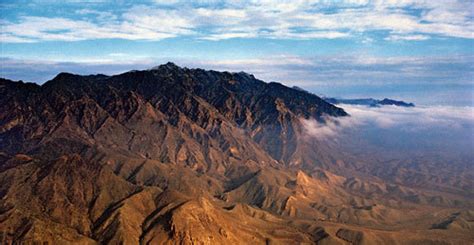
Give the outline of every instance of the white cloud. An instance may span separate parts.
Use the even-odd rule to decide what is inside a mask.
[[[96,21],[80,20],[65,18],[59,18],[28,16],[22,17],[18,23],[4,22],[0,35],[2,42],[23,42],[46,41],[73,41],[93,39],[116,38],[134,40],[158,40],[166,38],[174,37],[178,35],[187,35],[191,33],[192,23],[186,18],[176,11],[171,11],[159,9],[152,9],[142,6],[137,6],[130,9],[121,16],[122,21],[116,21],[115,18],[107,18],[107,20]],[[93,14],[96,12],[89,10],[81,10],[80,14]]]
[[[80,10],[76,10],[75,13],[81,16],[82,15],[91,15],[96,16],[97,19],[101,21],[107,21],[116,20],[117,18],[118,17],[109,12],[104,11],[100,11],[92,9],[78,9]]]
[[[200,39],[207,40],[216,41],[224,39],[239,38],[247,38],[256,37],[256,35],[251,33],[243,32],[226,32],[228,33],[212,34],[208,35],[200,38]]]
[[[385,38],[385,40],[396,41],[420,41],[430,39],[430,37],[426,35],[390,35],[389,37]]]
[[[23,38],[23,37],[10,34],[6,33],[0,33],[0,40],[1,42],[10,43],[30,43],[35,42],[32,40],[27,38]]]
[[[28,16],[19,18],[16,22],[2,22],[1,42],[16,42],[54,40],[72,41],[89,39],[116,38],[135,40],[159,40],[165,38],[188,35],[202,39],[215,40],[234,38],[252,38],[257,37],[270,38],[299,39],[344,38],[372,31],[385,31],[392,33],[385,39],[391,41],[413,41],[424,40],[433,35],[451,37],[474,38],[474,29],[471,3],[451,0],[442,1],[325,1],[299,0],[301,1],[199,1],[195,2],[179,1],[157,1],[156,5],[133,7],[122,12],[112,13],[87,8],[76,10],[77,18]]]
[[[418,132],[431,132],[451,130],[474,129],[474,107],[437,106],[423,107],[405,107],[389,106],[373,107],[350,105],[338,105],[351,115],[350,116],[337,118],[327,117],[325,123],[320,123],[313,119],[300,119],[307,135],[313,137],[321,139],[336,138],[343,135],[346,130],[359,130],[361,127],[370,128],[374,130],[396,130],[401,133]]]
[[[334,139],[338,137],[342,132],[348,128],[351,128],[362,125],[364,122],[360,121],[353,117],[344,117],[340,118],[330,117],[324,117],[325,122],[319,122],[313,118],[305,119],[300,117],[300,121],[303,127],[303,131],[306,136],[322,139],[332,138]]]
[[[474,125],[474,107],[435,106],[425,107],[418,107],[410,108],[391,106],[384,106],[377,108],[366,108],[358,106],[354,106],[344,105],[343,108],[357,120],[367,123],[375,123],[379,128],[402,127],[408,127],[411,129],[422,129],[428,127],[460,128],[464,125]]]

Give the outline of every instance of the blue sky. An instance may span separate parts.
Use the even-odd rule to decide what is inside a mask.
[[[115,74],[133,69],[145,69],[170,60],[182,66],[235,71],[247,71],[266,81],[277,81],[290,86],[297,85],[318,94],[348,97],[391,97],[426,104],[473,105],[474,9],[472,1],[428,1],[406,0],[384,1],[345,0],[333,1],[268,1],[136,1],[132,4],[125,1],[47,1],[18,1],[1,0],[0,5],[0,66],[0,75],[7,78],[42,83],[62,71],[84,74],[95,73]]]

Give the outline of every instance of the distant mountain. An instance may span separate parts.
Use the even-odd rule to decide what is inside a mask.
[[[42,85],[0,79],[0,243],[57,244],[318,244],[372,243],[376,244],[448,242],[460,244],[472,241],[472,201],[469,174],[447,165],[440,169],[444,175],[437,176],[419,165],[399,166],[395,160],[379,165],[372,158],[360,159],[350,157],[334,143],[309,136],[304,126],[305,120],[312,120],[323,129],[329,117],[339,119],[349,116],[344,110],[312,94],[277,83],[266,83],[245,72],[234,73],[182,68],[170,62],[148,70],[128,72],[113,76],[97,75],[81,76],[64,72]],[[443,187],[438,190],[426,190],[434,183]],[[445,183],[450,181],[463,188],[451,187]],[[450,213],[462,209],[454,218]]]
[[[323,99],[330,103],[335,104],[345,104],[360,105],[364,105],[372,107],[377,107],[383,105],[392,105],[404,107],[414,107],[416,106],[412,103],[408,103],[403,101],[399,101],[386,98],[382,100],[372,99],[373,98],[359,99],[343,99],[337,98],[323,97]]]
[[[385,98],[383,100],[379,100],[371,98],[353,99],[347,99],[339,98],[327,97],[323,96],[320,98],[322,98],[326,101],[332,104],[345,104],[360,105],[364,105],[372,107],[377,107],[383,105],[392,105],[404,107],[415,107],[415,103],[408,103],[403,101],[399,101],[391,99]],[[297,86],[293,86],[292,88],[296,90],[310,94],[312,94],[312,93],[302,88]]]

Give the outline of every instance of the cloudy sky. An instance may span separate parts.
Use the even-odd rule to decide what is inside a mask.
[[[43,0],[39,1],[1,0],[0,5],[0,66],[0,76],[12,79],[43,83],[62,71],[84,74],[95,73],[115,74],[133,69],[145,69],[170,60],[182,66],[235,71],[247,71],[266,81],[277,81],[290,86],[296,85],[318,94],[343,97],[389,97],[429,105],[473,106],[474,24],[474,1],[433,1],[403,0],[383,1],[345,0],[243,1],[136,1],[132,4],[121,1],[82,0],[66,1]]]

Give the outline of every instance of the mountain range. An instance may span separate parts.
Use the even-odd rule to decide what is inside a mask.
[[[351,116],[327,99],[274,82],[266,83],[245,72],[235,73],[183,68],[170,62],[148,70],[132,71],[114,76],[61,73],[43,85],[0,79],[0,239],[3,243],[80,244],[438,244],[471,244],[474,238],[474,174],[468,162],[461,160],[457,164],[423,159],[408,162],[398,159],[381,164],[374,156],[356,156],[339,144],[307,135],[303,121],[310,119],[324,125],[329,118],[346,118]]]
[[[323,99],[330,103],[335,104],[344,104],[359,105],[363,105],[371,107],[377,107],[385,105],[391,105],[403,107],[415,107],[415,104],[386,98],[382,99],[384,100],[379,100],[371,98],[355,99],[347,99],[337,98],[323,97]]]

